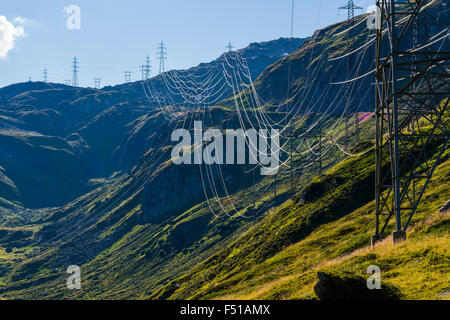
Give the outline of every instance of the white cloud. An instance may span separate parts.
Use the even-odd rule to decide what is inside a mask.
[[[26,20],[21,17],[17,17],[16,19],[12,20],[20,25],[16,26],[11,22],[3,15],[0,18],[0,59],[6,58],[8,54],[15,46],[15,39],[26,36],[24,29],[22,25]]]
[[[30,20],[26,19],[28,18],[24,18],[20,16],[19,16],[15,18],[14,17],[14,22],[18,23],[22,25],[23,25]]]
[[[45,28],[43,24],[35,20],[28,18],[26,18],[19,16],[13,19],[14,23],[21,25],[23,27],[32,28],[36,28],[41,29]]]

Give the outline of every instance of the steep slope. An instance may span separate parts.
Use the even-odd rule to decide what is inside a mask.
[[[412,226],[408,230],[410,240],[393,248],[390,237],[373,249],[367,245],[374,229],[373,220],[374,204],[372,200],[373,184],[363,179],[373,179],[373,156],[343,162],[331,170],[323,178],[315,180],[309,188],[305,189],[306,195],[318,186],[325,192],[313,195],[317,200],[300,205],[295,201],[289,201],[235,242],[168,286],[153,297],[176,299],[290,299],[315,297],[314,290],[318,271],[331,270],[361,275],[367,278],[366,270],[369,265],[377,265],[381,268],[383,281],[398,288],[402,298],[411,299],[425,298],[430,299],[448,298],[449,281],[448,276],[450,261],[447,244],[450,239],[450,211],[438,213],[440,207],[448,201],[450,172],[449,150],[447,150],[444,163],[439,166],[426,194],[420,209],[414,217]]]
[[[223,167],[222,175],[232,178],[227,180],[229,196],[220,189],[220,203],[215,198],[206,203],[199,170],[206,170],[197,166],[175,166],[167,162],[171,148],[164,147],[160,150],[150,150],[140,161],[130,174],[112,180],[106,185],[59,209],[47,210],[37,214],[33,223],[22,222],[18,227],[34,231],[4,243],[4,249],[13,248],[9,256],[11,260],[17,259],[23,261],[18,265],[4,263],[4,280],[7,287],[0,290],[7,295],[40,297],[45,292],[45,297],[83,297],[87,294],[93,297],[113,298],[120,297],[125,298],[149,296],[167,281],[178,276],[221,249],[264,217],[275,207],[284,202],[289,196],[286,177],[279,181],[277,198],[272,198],[271,178],[246,181],[242,179],[245,166],[235,166]],[[66,292],[64,288],[65,267],[68,263],[83,265],[88,281],[85,285],[91,289],[85,292]],[[212,125],[219,123],[225,128],[228,122],[236,122],[236,115],[226,110],[218,109],[211,112],[215,120]],[[312,174],[311,170],[305,169],[299,185],[304,185]],[[146,200],[149,194],[156,194],[158,199],[151,202]],[[341,157],[335,157],[323,162],[329,165]],[[177,188],[182,188],[182,197],[175,197]],[[224,215],[222,209],[231,212],[231,217]],[[145,277],[145,281],[137,286],[137,281]],[[136,290],[125,290],[132,285]],[[9,234],[15,230],[8,229]]]
[[[154,298],[174,299],[183,298],[259,297],[288,298],[313,296],[312,289],[316,280],[316,272],[335,260],[358,255],[358,250],[367,247],[373,227],[373,151],[370,143],[364,143],[358,148],[362,155],[344,161],[335,166],[329,161],[329,171],[322,177],[309,182],[312,172],[305,172],[298,183],[302,190],[296,197],[290,199],[285,187],[290,183],[284,173],[277,198],[273,199],[269,192],[256,192],[251,186],[236,190],[232,197],[237,210],[247,216],[217,217],[211,213],[207,202],[200,202],[191,208],[189,203],[156,219],[146,217],[143,208],[143,185],[161,185],[160,178],[167,181],[180,175],[193,176],[189,168],[171,174],[171,166],[163,162],[156,170],[143,158],[130,176],[125,176],[56,211],[44,211],[31,223],[26,221],[14,228],[6,229],[4,249],[12,248],[9,253],[4,250],[3,275],[0,293],[5,298]],[[426,199],[424,210],[416,216],[413,226],[417,226],[443,202],[447,191],[440,181],[448,181],[449,151],[447,151]],[[66,267],[72,264],[80,265],[83,273],[83,291],[68,291],[65,287]],[[438,230],[438,235],[447,236],[446,222],[436,219],[429,230]],[[439,281],[432,291],[424,291],[424,297],[445,289],[445,281]],[[399,287],[403,297],[410,297],[408,289]],[[262,190],[269,181],[262,180],[257,188]],[[220,212],[219,204],[212,202],[214,212]],[[441,255],[442,246],[430,251]],[[295,279],[289,276],[294,270],[300,276]],[[352,264],[359,275],[363,273],[356,264]],[[257,207],[252,206],[252,198],[256,196]],[[364,130],[370,133],[371,121]],[[425,259],[425,269],[430,266]],[[302,282],[295,287],[299,277]],[[439,189],[438,196],[432,195]],[[21,261],[18,265],[12,262]]]

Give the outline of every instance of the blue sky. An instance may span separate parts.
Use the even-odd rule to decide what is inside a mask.
[[[94,86],[94,77],[102,77],[101,86],[124,82],[124,70],[132,71],[132,80],[141,80],[139,66],[143,64],[148,53],[152,59],[152,76],[157,72],[156,48],[161,40],[165,41],[168,52],[168,67],[177,69],[190,67],[218,58],[229,40],[239,49],[253,42],[265,41],[290,36],[291,0],[88,0],[18,0],[14,1],[3,1],[0,10],[0,87],[13,83],[27,81],[30,76],[33,81],[42,80],[43,69],[47,68],[50,82],[63,82],[71,77],[71,64],[75,55],[80,63],[79,85],[84,86]],[[338,15],[337,7],[345,5],[348,0],[295,0],[294,37],[309,36],[317,29],[344,19],[346,14]],[[81,30],[69,30],[66,26],[67,19],[63,8],[76,4],[81,10]],[[15,27],[15,45],[3,59],[1,53],[7,39],[3,34],[1,15]],[[375,0],[354,0],[365,9]]]

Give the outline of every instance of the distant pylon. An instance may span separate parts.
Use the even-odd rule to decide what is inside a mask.
[[[101,78],[97,77],[94,79],[95,83],[95,89],[100,89],[101,85],[100,86],[101,80]]]
[[[70,80],[66,80],[65,79],[64,84],[70,86],[71,85],[71,81]]]
[[[167,53],[165,45],[163,41],[161,41],[160,45],[159,45],[157,53],[160,64],[159,69],[159,74],[164,73],[165,71],[165,60],[167,59],[166,54],[167,56]]]
[[[43,80],[46,84],[48,81],[48,74],[47,69],[44,69],[43,74]]]
[[[133,72],[129,71],[124,71],[125,79],[125,83],[130,83],[131,81],[131,73]]]
[[[73,70],[72,86],[77,87],[78,87],[78,71],[79,67],[78,62],[76,57],[74,57],[73,64],[72,66]]]
[[[146,67],[145,65],[141,65],[140,70],[141,68],[141,74],[142,80],[143,82],[146,78],[146,73],[145,69]]]
[[[232,49],[236,48],[233,46],[231,41],[229,41],[228,45],[225,47],[226,51],[230,52],[234,50]]]
[[[150,57],[151,56],[147,55],[145,67],[145,80],[149,79],[151,74],[151,66]]]
[[[348,18],[348,20],[354,20],[354,14],[355,10],[360,10],[364,9],[360,7],[355,5],[353,1],[354,0],[348,0],[348,4],[345,6],[339,7],[339,10],[347,10]]]

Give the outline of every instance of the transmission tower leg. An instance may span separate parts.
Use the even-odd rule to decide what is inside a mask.
[[[373,248],[376,244],[377,243],[382,240],[382,236],[378,234],[378,235],[376,234],[374,235],[372,235],[371,240],[371,245]]]
[[[406,232],[402,230],[398,231],[394,231],[392,235],[393,245],[397,244],[406,240]]]
[[[394,147],[392,156],[393,164],[394,197],[394,207],[396,230],[393,234],[393,244],[406,240],[406,232],[402,231],[401,212],[401,183],[400,179],[401,173],[400,174],[399,143],[399,115],[397,95],[397,81],[396,48],[396,44],[394,41],[392,47],[391,65],[392,75],[391,73],[392,81],[391,86],[393,94],[393,102],[392,104],[393,108],[392,112],[393,120]],[[395,5],[390,5],[392,20],[393,22],[391,26],[391,33],[394,38],[396,37],[395,14]]]

